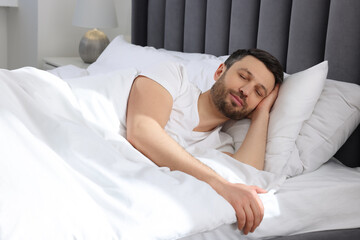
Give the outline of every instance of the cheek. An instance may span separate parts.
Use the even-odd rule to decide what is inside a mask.
[[[256,108],[259,103],[260,103],[261,99],[254,97],[249,97],[247,102],[248,104],[248,108],[252,110]]]

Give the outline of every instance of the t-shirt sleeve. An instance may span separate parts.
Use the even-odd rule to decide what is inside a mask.
[[[140,75],[145,76],[160,84],[162,86],[170,93],[173,99],[177,98],[181,92],[182,85],[184,81],[185,74],[184,73],[184,68],[182,64],[174,62],[166,62],[161,64],[157,65],[144,69],[140,73]]]

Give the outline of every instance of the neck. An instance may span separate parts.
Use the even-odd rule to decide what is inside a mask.
[[[210,94],[210,90],[209,90],[205,92],[201,94],[200,94],[198,102],[199,121],[199,125],[193,130],[195,131],[204,132],[213,130],[213,129],[227,121],[228,120],[230,120],[222,114],[217,108],[213,102]]]

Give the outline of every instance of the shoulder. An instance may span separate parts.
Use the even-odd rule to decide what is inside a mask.
[[[175,62],[164,62],[164,63],[153,65],[141,71],[140,74],[149,78],[158,83],[162,86],[171,94],[174,100],[181,92],[183,88],[189,84],[185,67],[181,63]]]

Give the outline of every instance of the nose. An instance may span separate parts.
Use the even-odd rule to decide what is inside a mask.
[[[251,88],[252,87],[248,85],[250,84],[247,84],[243,86],[239,89],[241,95],[246,98],[250,94]]]
[[[244,91],[240,89],[240,98],[242,99],[246,99],[247,97],[247,96],[244,92]]]

